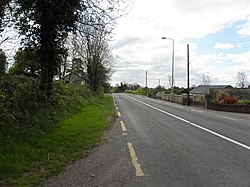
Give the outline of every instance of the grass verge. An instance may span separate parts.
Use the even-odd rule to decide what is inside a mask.
[[[29,187],[37,185],[50,176],[60,171],[71,162],[77,159],[82,158],[87,155],[92,148],[100,143],[101,138],[103,131],[107,128],[114,116],[114,110],[111,95],[106,95],[101,97],[96,97],[89,103],[78,113],[63,121],[57,126],[46,133],[39,137],[34,137],[27,142],[10,142],[4,145],[0,158],[0,166],[2,171],[7,168],[5,175],[1,177],[4,182],[11,186],[22,187]]]

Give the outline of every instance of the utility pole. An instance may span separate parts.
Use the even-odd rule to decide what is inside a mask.
[[[147,90],[147,70],[146,72],[146,88],[145,86],[146,91],[146,95],[148,95]]]
[[[159,80],[159,88],[161,92],[162,90],[160,80],[161,79],[157,79]]]
[[[172,78],[171,83],[171,93],[172,95],[171,102],[173,102],[174,92],[174,57],[175,59],[174,55],[175,53],[174,46],[174,40],[175,39],[171,38],[162,37],[162,39],[167,39],[172,41],[172,75],[171,80]]]
[[[189,77],[189,44],[187,44],[187,106],[190,106],[190,89],[189,86],[190,88]]]

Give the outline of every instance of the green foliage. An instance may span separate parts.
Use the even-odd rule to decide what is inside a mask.
[[[3,50],[1,48],[0,50],[0,76],[6,73],[7,63],[7,59],[5,54]]]
[[[239,99],[238,104],[248,104],[249,105],[250,104],[250,100],[240,100]]]
[[[73,58],[72,61],[72,66],[68,71],[71,73],[73,73],[81,77],[84,77],[85,75],[84,68],[84,64],[82,59],[80,58]]]
[[[89,149],[99,141],[102,129],[106,127],[106,114],[109,116],[112,109],[112,100],[105,98],[98,100],[96,95],[86,87],[78,87],[63,83],[62,81],[56,81],[53,85],[52,95],[50,99],[47,98],[46,94],[39,89],[39,80],[22,76],[13,76],[6,74],[1,77],[0,84],[0,144],[0,185],[2,180],[8,181],[15,186],[31,186],[40,181],[43,177],[62,169],[71,159],[74,159],[81,155],[85,148]],[[62,121],[71,115],[81,112],[77,118],[72,122]],[[98,108],[90,113],[86,112],[88,107],[93,106]],[[47,152],[51,152],[52,160],[47,162]],[[17,176],[18,182],[12,183]],[[85,128],[85,133],[80,130]]]
[[[76,159],[81,158],[89,153],[89,150],[95,146],[100,142],[103,131],[109,124],[114,115],[114,109],[111,96],[93,97],[89,96],[90,92],[85,89],[81,90],[77,87],[72,93],[79,91],[86,97],[84,106],[79,107],[77,113],[66,119],[61,121],[58,125],[50,129],[39,136],[34,136],[27,141],[22,140],[20,141],[10,141],[1,146],[0,151],[0,176],[0,180],[3,180],[12,186],[35,186],[50,175],[52,175],[60,171],[68,164]],[[57,90],[56,93],[66,96],[71,93],[71,89],[68,85],[64,85],[60,82],[57,82],[57,88],[61,88],[64,90]]]
[[[55,43],[60,44],[67,34],[67,33],[71,31],[76,27],[75,23],[78,18],[78,13],[76,10],[80,8],[80,0],[66,0],[62,2],[61,0],[45,1],[47,0],[35,0],[31,2],[30,0],[17,0],[15,5],[16,11],[16,15],[17,25],[20,29],[21,34],[25,35],[27,40],[26,39],[27,44],[32,46],[37,43],[43,45],[47,45],[41,43],[41,39],[42,41],[45,33],[45,28],[47,32],[51,32],[50,34],[45,36],[48,40],[53,38]],[[52,47],[51,45],[46,47]],[[53,48],[49,50],[54,50]]]
[[[121,81],[120,86],[114,88],[114,92],[118,93],[122,93],[129,89],[128,84],[123,82],[122,83]]]
[[[103,85],[104,93],[111,93],[111,84],[109,83],[104,83]]]
[[[36,54],[36,50],[32,49],[27,49],[23,50],[19,50],[16,54],[14,58],[14,63],[13,67],[10,68],[9,73],[12,75],[24,75],[30,77],[37,77],[40,75],[40,71],[41,71],[40,65],[37,60]]]
[[[6,140],[15,138],[16,139],[24,139],[41,134],[57,122],[60,115],[66,116],[76,112],[80,106],[84,105],[89,98],[94,94],[91,91],[83,87],[75,87],[59,81],[55,82],[53,87],[51,99],[47,98],[46,94],[39,89],[39,80],[22,76],[15,76],[5,75],[0,81],[0,110],[2,111],[0,114],[0,136]]]
[[[1,0],[0,3],[0,35],[3,29],[4,21],[5,20],[3,20],[5,15],[6,5],[11,1],[9,0]]]
[[[131,92],[134,94],[145,95],[146,93],[142,88],[138,88],[134,91]]]
[[[29,128],[36,128],[32,122],[32,118],[44,104],[40,102],[41,98],[43,100],[47,97],[38,91],[37,83],[35,79],[30,79],[26,77],[22,76],[16,76],[4,75],[0,81],[0,110],[2,111],[0,114],[0,136],[6,136],[10,137],[15,136],[22,136],[25,130]]]
[[[80,0],[64,0],[63,2],[60,0],[47,1],[45,0],[35,0],[31,2],[30,0],[17,0],[15,4],[16,25],[20,31],[25,37],[23,41],[24,45],[28,48],[38,46],[37,52],[38,60],[41,66],[41,76],[40,87],[46,94],[49,98],[51,96],[52,86],[54,77],[57,73],[60,62],[58,59],[62,51],[64,40],[67,36],[69,32],[75,30],[76,26],[76,22],[79,17],[80,11],[76,11],[80,8]]]

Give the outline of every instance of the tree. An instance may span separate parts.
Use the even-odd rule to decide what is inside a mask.
[[[137,89],[141,87],[139,84],[135,83],[134,84],[130,84],[129,87],[130,91],[131,89],[132,91]]]
[[[81,52],[81,49],[79,49],[80,45],[82,45],[83,42],[81,38],[77,38],[77,35],[75,34],[71,34],[67,37],[65,45],[66,52],[64,56],[62,56],[62,62],[60,66],[59,67],[59,77],[60,79],[64,79],[64,77],[70,73],[71,74],[75,74],[81,77],[87,77],[85,76],[86,72],[86,68],[82,57],[77,53]]]
[[[38,77],[40,76],[41,68],[39,63],[38,62],[35,49],[27,49],[23,50],[18,50],[14,58],[14,63],[13,67],[10,68],[9,73],[15,75],[23,75],[29,77]]]
[[[101,28],[100,26],[108,25],[115,20],[117,14],[119,9],[116,9],[122,1],[118,0],[111,1],[109,0],[102,1],[88,0],[63,0],[65,1],[57,0],[50,1],[44,0],[36,0],[32,1],[28,0],[15,0],[15,4],[17,25],[20,30],[20,33],[25,36],[25,40],[22,41],[25,46],[38,46],[38,60],[41,66],[41,89],[45,91],[49,97],[52,87],[53,77],[56,75],[61,61],[57,57],[62,53],[63,43],[69,32],[73,32],[82,27],[88,26]]]
[[[129,89],[127,88],[129,88],[127,83],[123,82],[122,83],[121,81],[120,86],[118,86],[116,90],[115,91],[115,92],[119,93],[126,92],[124,91]]]
[[[75,30],[76,26],[76,22],[78,18],[78,13],[77,13],[80,8],[80,0],[63,0],[65,1],[57,0],[50,1],[44,0],[36,0],[32,1],[28,0],[16,0],[17,4],[16,12],[17,24],[20,30],[21,34],[25,36],[25,40],[23,40],[24,45],[30,47],[38,46],[37,54],[38,60],[41,66],[41,81],[40,86],[47,94],[49,96],[52,89],[52,85],[53,79],[57,72],[59,64],[58,56],[62,53],[62,46],[64,38],[67,36],[68,32]]]
[[[67,49],[64,49],[64,51],[61,55],[60,53],[58,57],[59,64],[57,72],[58,72],[58,77],[61,81],[62,78],[63,80],[64,78],[68,72],[69,67],[68,58],[69,54]]]
[[[4,19],[6,8],[8,4],[10,1],[11,0],[1,0],[0,3],[0,34],[2,32],[4,24]]]
[[[86,27],[86,26],[81,29],[83,30],[77,32],[77,33],[71,40],[71,44],[77,53],[75,53],[73,49],[73,56],[77,56],[81,58],[85,68],[86,73],[88,78],[87,80],[88,84],[93,91],[98,92],[100,88],[106,85],[111,75],[112,71],[112,64],[115,60],[112,55],[111,50],[108,45],[107,38],[108,35],[104,26],[94,27]],[[78,68],[83,68],[79,66]]]
[[[5,31],[6,26],[11,24],[10,18],[11,16],[10,12],[10,8],[9,4],[11,0],[1,0],[0,3],[0,48],[1,46],[4,42],[5,42],[10,39],[10,36],[5,36],[3,33],[4,29]]]
[[[243,88],[247,87],[248,83],[247,77],[245,73],[246,72],[239,72],[237,73],[236,82],[237,80],[236,85],[238,87]]]
[[[112,57],[111,52],[106,41],[100,41],[103,39],[99,38],[94,38],[93,41],[89,40],[87,44],[87,58],[85,62],[87,67],[87,71],[89,84],[92,90],[96,92],[97,92],[100,87],[106,83],[107,83],[111,75],[111,66],[113,61],[114,61]]]
[[[207,75],[203,74],[202,81],[202,85],[206,85],[206,86],[210,85],[211,82],[210,79],[209,75]]]
[[[164,90],[164,87],[159,85],[155,88],[155,92],[157,92],[155,93],[160,92]]]
[[[0,50],[0,76],[6,73],[7,65],[7,59],[5,54],[3,50],[1,48]]]

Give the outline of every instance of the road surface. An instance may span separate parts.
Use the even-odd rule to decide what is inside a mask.
[[[87,158],[79,161],[67,168],[66,171],[47,181],[43,185],[44,187],[53,186],[126,186],[176,186],[195,187],[205,186],[250,187],[250,114],[245,114],[220,112],[185,106],[135,95],[125,94],[113,94],[115,104],[117,109],[118,119],[112,128],[104,136],[107,142],[92,152],[94,153]]]

